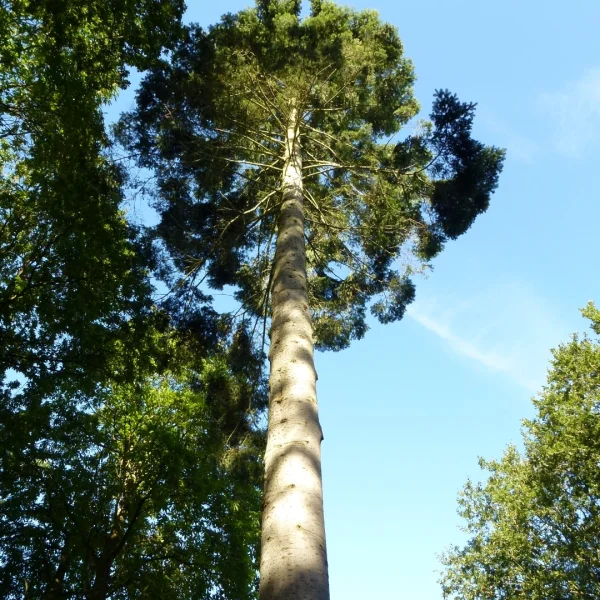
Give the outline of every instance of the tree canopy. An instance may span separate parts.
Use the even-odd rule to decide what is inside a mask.
[[[463,547],[454,547],[443,556],[444,570],[441,581],[444,597],[462,600],[538,599],[591,600],[600,595],[600,480],[597,473],[600,459],[600,340],[586,336],[576,336],[553,351],[553,358],[546,385],[534,401],[536,416],[523,424],[524,451],[511,445],[499,461],[480,460],[481,466],[491,473],[485,483],[467,483],[459,499],[459,508],[469,540]],[[600,335],[600,311],[591,304],[583,312],[595,333]]]
[[[151,588],[153,597],[180,599],[223,597],[242,600],[252,597],[256,582],[258,534],[259,529],[262,434],[246,416],[250,397],[258,404],[261,396],[251,389],[255,382],[244,377],[248,354],[243,334],[239,334],[225,353],[214,347],[203,355],[174,338],[168,342],[176,356],[171,358],[171,369],[159,375],[140,376],[129,382],[104,382],[89,396],[76,388],[46,396],[37,409],[16,410],[20,397],[0,408],[0,506],[0,592],[3,598],[144,598]]]
[[[65,372],[69,377],[92,377],[113,354],[116,338],[136,329],[149,311],[146,267],[131,243],[136,234],[128,225],[121,210],[123,171],[108,158],[102,105],[127,85],[127,66],[146,68],[177,35],[183,5],[182,1],[142,0],[128,3],[64,1],[36,2],[21,0],[2,4],[0,19],[0,160],[2,171],[0,183],[0,330],[0,370],[12,369],[32,382]]]
[[[102,106],[127,85],[127,68],[147,69],[178,38],[183,3],[178,0],[138,0],[131,2],[60,2],[15,1],[0,6],[0,378],[0,595],[5,598],[141,598],[153,594],[166,598],[249,598],[255,589],[262,434],[256,420],[264,401],[264,390],[246,331],[217,316],[204,301],[193,314],[195,327],[181,328],[182,317],[168,315],[152,295],[153,254],[123,212],[125,172],[111,154]]]
[[[155,233],[162,239],[179,270],[193,287],[203,277],[210,287],[236,286],[238,298],[248,312],[267,319],[277,214],[280,206],[285,133],[291,105],[298,107],[302,151],[309,296],[315,340],[318,347],[340,349],[366,333],[367,308],[382,322],[398,320],[415,295],[411,275],[425,268],[448,240],[462,235],[488,204],[502,166],[503,152],[471,139],[474,104],[461,102],[447,90],[436,92],[430,123],[412,123],[420,108],[411,91],[415,75],[394,27],[381,22],[375,11],[357,11],[329,2],[311,2],[311,15],[300,18],[301,2],[264,1],[253,8],[225,17],[207,31],[193,25],[173,54],[145,78],[138,93],[137,109],[121,121],[121,140],[138,155],[140,164],[153,170],[157,177],[156,204],[163,218]],[[404,139],[393,138],[405,130]]]

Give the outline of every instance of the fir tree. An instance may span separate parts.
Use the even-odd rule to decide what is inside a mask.
[[[462,103],[448,91],[437,91],[430,123],[420,123],[402,142],[392,139],[416,117],[419,108],[411,90],[415,74],[394,28],[380,21],[375,11],[359,12],[324,1],[312,0],[310,14],[302,19],[300,0],[258,0],[256,7],[225,17],[207,31],[193,25],[172,57],[150,73],[139,90],[137,109],[121,121],[120,138],[157,177],[157,206],[162,216],[156,232],[182,278],[178,285],[193,288],[203,281],[216,290],[232,285],[245,314],[260,319],[263,339],[269,331],[270,387],[269,435],[266,454],[260,592],[261,600],[324,599],[329,597],[321,480],[320,444],[323,438],[317,412],[313,347],[340,349],[365,335],[368,308],[383,323],[399,320],[414,297],[413,274],[426,268],[448,239],[459,237],[487,207],[502,165],[503,152],[473,140],[470,134],[475,105]]]

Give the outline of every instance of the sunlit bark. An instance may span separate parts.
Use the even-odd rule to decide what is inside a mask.
[[[307,287],[301,152],[298,111],[292,107],[287,130],[283,176],[283,199],[278,222],[277,248],[273,267],[269,428],[266,454],[265,489],[262,535],[260,600],[328,600],[329,594],[323,507],[320,448],[322,433],[318,417],[312,331],[309,309]]]

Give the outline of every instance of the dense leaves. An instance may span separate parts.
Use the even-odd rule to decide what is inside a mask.
[[[470,539],[463,548],[456,547],[444,556],[445,571],[442,582],[445,597],[466,600],[534,599],[543,600],[550,598],[592,600],[600,596],[600,480],[598,468],[600,461],[600,342],[591,338],[573,336],[572,341],[555,349],[546,387],[534,401],[537,412],[536,418],[524,422],[524,453],[510,446],[500,461],[481,461],[481,466],[491,472],[486,484],[468,483],[460,497],[460,511],[466,522],[465,529]],[[595,332],[600,334],[600,312],[591,304],[583,311]]]
[[[178,0],[88,1],[68,0],[33,2],[22,0],[0,4],[0,414],[0,595],[4,598],[250,598],[255,591],[261,438],[258,420],[265,400],[260,368],[246,329],[219,318],[202,296],[186,311],[186,302],[175,293],[162,308],[153,303],[149,275],[154,263],[151,250],[122,212],[124,173],[111,157],[101,108],[127,83],[127,67],[148,68],[178,37],[183,3]]]
[[[122,173],[106,156],[107,143],[101,105],[127,84],[127,65],[144,68],[154,61],[167,41],[174,39],[183,5],[180,1],[90,2],[69,1],[33,2],[22,0],[2,3],[0,17],[0,167],[0,369],[3,375],[9,368],[30,379],[40,380],[61,372],[71,378],[84,371],[89,380],[112,358],[117,340],[134,333],[149,313],[148,290],[144,262],[132,245],[135,232],[129,228],[120,209]]]
[[[104,385],[91,396],[76,392],[49,396],[36,409],[18,410],[22,397],[16,396],[0,409],[0,465],[0,593],[3,598],[144,598],[152,589],[152,597],[181,599],[202,598],[244,599],[251,597],[255,584],[259,522],[262,436],[247,414],[249,400],[260,406],[262,390],[249,390],[247,380],[235,367],[238,342],[232,343],[232,349],[201,360],[182,354],[181,343],[173,341],[177,370],[131,383]]]
[[[247,311],[266,320],[284,152],[283,140],[292,109],[299,113],[298,129],[303,160],[309,290],[316,345],[339,350],[366,333],[367,308],[383,323],[400,319],[415,293],[410,275],[429,266],[429,260],[441,250],[446,239],[460,236],[487,207],[502,165],[503,152],[471,139],[474,104],[463,104],[446,91],[437,93],[432,114],[433,124],[421,124],[419,134],[397,143],[390,140],[417,115],[418,105],[412,94],[413,69],[394,28],[381,22],[375,11],[360,12],[328,2],[313,2],[310,16],[300,19],[300,1],[260,1],[256,8],[226,16],[207,32],[193,25],[171,59],[151,71],[138,93],[137,109],[121,122],[120,139],[139,156],[140,165],[153,169],[157,177],[156,205],[163,218],[156,231],[191,286],[203,277],[213,287],[236,285],[238,298]]]

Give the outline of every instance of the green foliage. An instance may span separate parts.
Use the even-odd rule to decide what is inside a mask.
[[[426,268],[448,239],[461,235],[487,206],[501,168],[504,153],[470,138],[474,104],[462,104],[448,92],[437,93],[430,124],[421,124],[421,132],[400,143],[390,140],[416,116],[419,107],[411,92],[415,74],[394,28],[381,22],[375,11],[357,11],[325,1],[312,3],[310,16],[300,19],[300,1],[260,0],[256,8],[226,16],[208,31],[192,26],[172,56],[149,74],[138,92],[137,109],[123,119],[118,130],[121,141],[139,156],[139,163],[157,173],[156,205],[163,218],[155,233],[163,241],[180,273],[195,274],[187,280],[192,286],[202,276],[214,289],[233,284],[245,309],[259,318],[268,317],[269,287],[284,158],[283,143],[291,108],[298,110],[305,199],[309,293],[316,344],[338,350],[366,333],[367,308],[383,323],[400,319],[415,295],[411,275]]]
[[[259,514],[262,437],[257,421],[264,406],[264,384],[245,327],[234,330],[226,319],[219,319],[203,297],[186,313],[185,300],[174,294],[164,306],[182,309],[168,317],[152,301],[149,277],[154,254],[122,212],[124,173],[111,157],[102,114],[103,105],[127,84],[127,67],[148,68],[177,39],[183,4],[180,0],[85,1],[61,0],[34,2],[18,0],[0,5],[0,535],[0,595],[4,598],[248,598],[254,595]]]
[[[474,103],[460,103],[455,95],[445,90],[436,92],[432,116],[435,130],[431,138],[431,144],[439,159],[432,166],[433,173],[438,177],[435,181],[431,201],[432,208],[437,216],[438,236],[454,239],[461,235],[470,227],[477,216],[488,208],[490,195],[497,186],[500,166],[505,152],[493,147],[487,147],[471,138],[471,131],[475,108]]]
[[[589,338],[573,336],[571,342],[553,351],[553,359],[546,386],[534,402],[537,412],[535,419],[524,422],[524,454],[510,446],[500,461],[481,461],[481,466],[491,472],[486,484],[467,484],[459,500],[460,512],[466,522],[465,530],[471,538],[463,548],[455,547],[443,557],[445,568],[442,583],[445,597],[467,600],[529,599],[544,600],[551,598],[592,600],[600,595],[600,480],[598,473],[600,459],[600,342]],[[600,312],[591,303],[583,312],[596,333],[600,333]]]
[[[11,369],[43,385],[56,385],[58,376],[86,378],[93,381],[116,354],[115,344],[129,334],[133,345],[142,321],[151,318],[145,262],[133,245],[136,233],[128,226],[121,211],[123,173],[109,160],[101,106],[127,84],[127,65],[145,68],[157,58],[165,44],[174,40],[183,8],[181,1],[137,0],[133,2],[82,2],[74,0],[35,2],[21,0],[2,4],[0,16],[0,168],[0,373]]]
[[[265,333],[285,128],[291,108],[298,109],[305,174],[310,299],[317,339],[322,347],[341,348],[365,333],[367,307],[383,322],[399,319],[415,293],[409,275],[425,266],[446,240],[461,234],[486,207],[503,155],[470,139],[473,107],[443,93],[423,134],[400,143],[384,142],[414,118],[419,108],[412,95],[413,71],[394,29],[380,22],[374,11],[356,12],[325,1],[313,0],[310,16],[302,21],[297,0],[261,0],[255,9],[227,16],[207,33],[196,27],[180,30],[181,0],[40,1],[17,0],[0,6],[0,484],[0,590],[5,598],[249,598],[255,594],[261,435],[257,423],[265,404],[265,388],[254,340],[257,332]],[[121,125],[122,137],[156,173],[162,221],[155,233],[162,243],[149,248],[122,213],[124,173],[111,157],[101,107],[126,85],[128,67],[151,70],[138,96],[138,111]],[[202,277],[215,289],[233,284],[248,316],[263,320],[262,327],[218,316],[197,287]],[[173,287],[162,307],[153,306],[148,273],[153,269]]]
[[[178,370],[133,383],[104,385],[91,397],[78,392],[47,397],[35,410],[23,407],[24,396],[15,395],[0,409],[0,507],[0,594],[4,598],[38,597],[135,598],[155,597],[179,599],[210,598],[246,599],[254,596],[261,497],[260,493],[262,436],[247,418],[248,397],[243,378],[230,369],[228,353],[216,353],[213,358],[192,362],[183,355],[180,341],[174,348]]]

